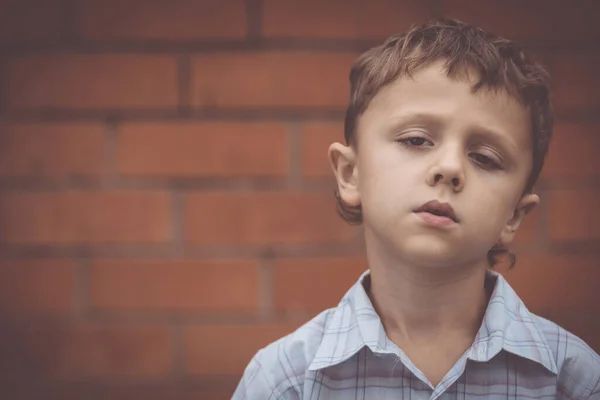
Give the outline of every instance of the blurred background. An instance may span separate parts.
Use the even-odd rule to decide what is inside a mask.
[[[347,77],[351,63],[362,51],[413,25],[441,15],[458,18],[520,42],[548,66],[553,74],[557,120],[554,142],[538,188],[542,202],[521,231],[514,247],[518,263],[513,271],[500,268],[531,310],[574,332],[600,352],[600,113],[600,3],[595,1],[337,0],[234,0],[0,1],[0,397],[10,399],[229,399],[247,363],[259,348],[292,330],[322,310],[335,305],[366,266],[359,228],[349,227],[336,215],[332,179],[326,159],[327,145],[343,140],[342,119],[348,96]]]

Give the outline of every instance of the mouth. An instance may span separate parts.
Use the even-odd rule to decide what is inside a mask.
[[[422,215],[428,219],[428,220],[441,222],[450,220],[455,223],[459,222],[454,211],[452,207],[449,203],[443,203],[436,200],[432,200],[424,204],[415,210],[414,212],[421,215],[424,213],[430,215]]]

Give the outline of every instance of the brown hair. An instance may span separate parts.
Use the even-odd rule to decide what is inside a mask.
[[[409,76],[418,68],[439,60],[445,60],[445,69],[449,77],[455,78],[469,68],[476,69],[479,80],[472,85],[473,93],[483,87],[495,90],[505,90],[529,109],[532,123],[533,157],[533,167],[523,194],[531,192],[541,172],[552,134],[554,117],[550,100],[550,78],[545,69],[537,62],[527,57],[516,43],[456,20],[438,19],[423,25],[412,27],[407,33],[391,36],[384,43],[365,52],[356,60],[350,71],[351,95],[345,118],[344,134],[347,145],[355,145],[357,120],[367,108],[370,102],[382,88],[404,74]],[[343,219],[352,224],[362,224],[362,207],[345,204],[336,189],[335,194],[338,212]],[[488,262],[492,268],[503,254],[508,256],[511,269],[516,261],[516,256],[505,247],[494,246],[488,253]]]

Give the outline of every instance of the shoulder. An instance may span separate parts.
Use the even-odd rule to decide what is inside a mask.
[[[532,314],[535,321],[552,352],[557,366],[558,376],[558,389],[569,398],[581,398],[586,399],[592,396],[600,396],[600,357],[584,340],[553,322],[545,318]]]
[[[257,352],[248,365],[234,396],[234,399],[277,399],[281,398],[290,399],[301,398],[305,375],[320,345],[330,317],[335,309],[328,309],[323,312],[288,335],[270,344]],[[242,392],[248,393],[242,397]]]

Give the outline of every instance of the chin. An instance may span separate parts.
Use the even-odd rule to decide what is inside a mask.
[[[445,241],[444,242],[432,240],[429,237],[428,240],[411,240],[404,243],[398,249],[401,254],[403,259],[411,264],[428,266],[429,267],[444,267],[462,262],[466,262],[464,249]]]

